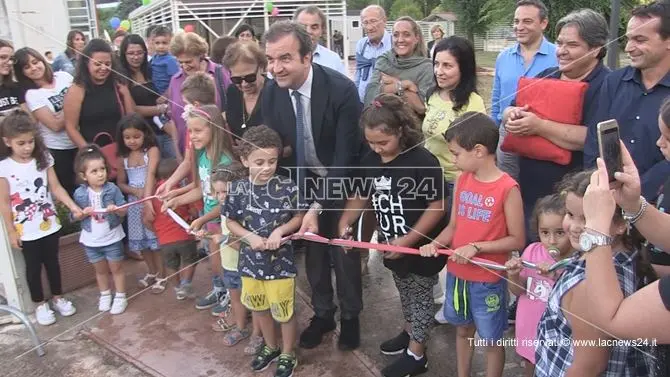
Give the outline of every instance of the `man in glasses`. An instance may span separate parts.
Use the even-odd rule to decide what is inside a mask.
[[[326,30],[327,20],[325,15],[321,9],[315,6],[301,6],[295,12],[292,20],[304,26],[311,38],[313,43],[313,62],[335,70],[347,76],[343,62],[339,55],[320,44],[321,38]]]
[[[367,86],[374,70],[376,58],[384,54],[392,48],[391,34],[386,31],[385,27],[387,20],[385,12],[383,8],[377,5],[371,5],[361,10],[361,22],[364,29],[366,36],[359,40],[356,46],[356,68],[354,80],[358,90],[360,101],[363,102]]]

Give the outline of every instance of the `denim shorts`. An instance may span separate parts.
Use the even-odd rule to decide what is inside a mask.
[[[173,159],[177,157],[174,150],[174,146],[173,142],[171,138],[168,134],[163,133],[161,134],[157,134],[156,137],[157,145],[161,153],[161,159]]]
[[[456,277],[447,271],[446,292],[444,311],[445,318],[451,325],[460,326],[474,324],[477,332],[482,339],[494,342],[502,339],[508,324],[507,301],[507,282],[503,279],[495,283],[467,281]]]
[[[240,289],[242,286],[241,274],[237,271],[228,270],[223,268],[223,284],[226,289]]]
[[[124,259],[123,241],[118,241],[118,242],[105,246],[94,247],[84,246],[87,257],[90,263],[94,264],[105,260],[112,262],[118,262]]]

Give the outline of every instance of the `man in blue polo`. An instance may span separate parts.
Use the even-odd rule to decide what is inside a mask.
[[[313,5],[299,7],[295,12],[292,20],[304,26],[311,38],[314,46],[313,55],[313,62],[337,71],[348,77],[342,58],[336,53],[320,44],[321,38],[326,30],[327,20],[325,15],[321,9]]]
[[[631,65],[613,72],[605,79],[600,91],[596,115],[588,128],[587,138],[584,149],[584,164],[586,168],[595,167],[595,161],[599,154],[597,131],[597,123],[609,119],[616,119],[620,128],[620,137],[630,152],[641,176],[642,194],[649,201],[653,201],[657,198],[659,189],[670,175],[670,163],[666,162],[660,151],[655,145],[660,135],[658,124],[658,114],[661,104],[670,94],[670,4],[661,1],[635,7],[627,26],[627,43],[625,49],[631,60]]]
[[[523,76],[534,77],[546,69],[557,66],[556,47],[545,38],[543,34],[548,24],[548,12],[546,6],[539,0],[522,0],[517,2],[517,6],[514,16],[513,26],[517,41],[514,45],[504,50],[498,55],[495,66],[495,72],[492,93],[491,115],[495,122],[500,126],[503,116],[503,112],[511,103],[516,96],[519,78]],[[498,156],[500,168],[516,178],[518,177],[518,162],[515,155],[499,152]]]
[[[361,10],[361,22],[366,34],[367,35],[358,41],[356,47],[356,69],[354,77],[354,81],[358,89],[360,101],[363,102],[365,95],[367,86],[374,70],[376,59],[388,51],[392,48],[392,43],[391,34],[386,31],[385,27],[387,19],[384,9],[377,5],[371,5]]]

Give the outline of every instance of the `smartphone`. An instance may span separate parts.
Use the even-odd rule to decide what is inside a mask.
[[[614,173],[623,171],[622,166],[622,159],[620,139],[619,128],[617,121],[614,119],[613,119],[597,123],[597,129],[599,149],[600,155],[605,163],[607,170],[610,183],[615,182]]]

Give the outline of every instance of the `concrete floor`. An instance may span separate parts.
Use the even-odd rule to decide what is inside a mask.
[[[244,376],[272,376],[272,368],[260,374],[252,373],[248,367],[251,358],[243,354],[244,342],[233,348],[223,346],[220,333],[211,332],[210,327],[215,320],[208,312],[195,310],[193,301],[176,301],[171,286],[162,295],[154,295],[147,291],[137,294],[131,301],[126,313],[118,316],[97,313],[97,289],[93,286],[66,295],[78,306],[78,313],[51,326],[37,328],[42,341],[54,339],[46,345],[47,355],[39,359],[33,352],[16,358],[31,347],[20,324],[0,327],[0,374],[11,376],[176,376],[204,376],[221,377]],[[364,310],[361,315],[361,347],[353,352],[339,352],[336,346],[336,334],[329,335],[322,345],[313,350],[298,350],[299,364],[296,375],[320,377],[379,376],[379,371],[394,358],[382,355],[378,350],[379,343],[400,332],[402,325],[398,295],[389,272],[381,264],[381,256],[373,252],[369,264],[369,272],[364,278]],[[431,377],[456,376],[454,336],[454,327],[444,324],[433,329],[428,351],[430,371],[422,376]],[[300,331],[306,327],[312,314],[309,304],[309,287],[302,273],[298,278],[297,311]],[[145,271],[142,262],[127,262],[127,276],[131,295],[139,291],[133,282]],[[510,348],[507,353],[504,377],[521,376],[522,370],[514,350]],[[205,262],[198,269],[194,283],[197,292],[204,293],[209,287],[209,267]],[[472,376],[484,376],[484,356],[480,350],[476,350]],[[302,266],[302,254],[297,258]]]

